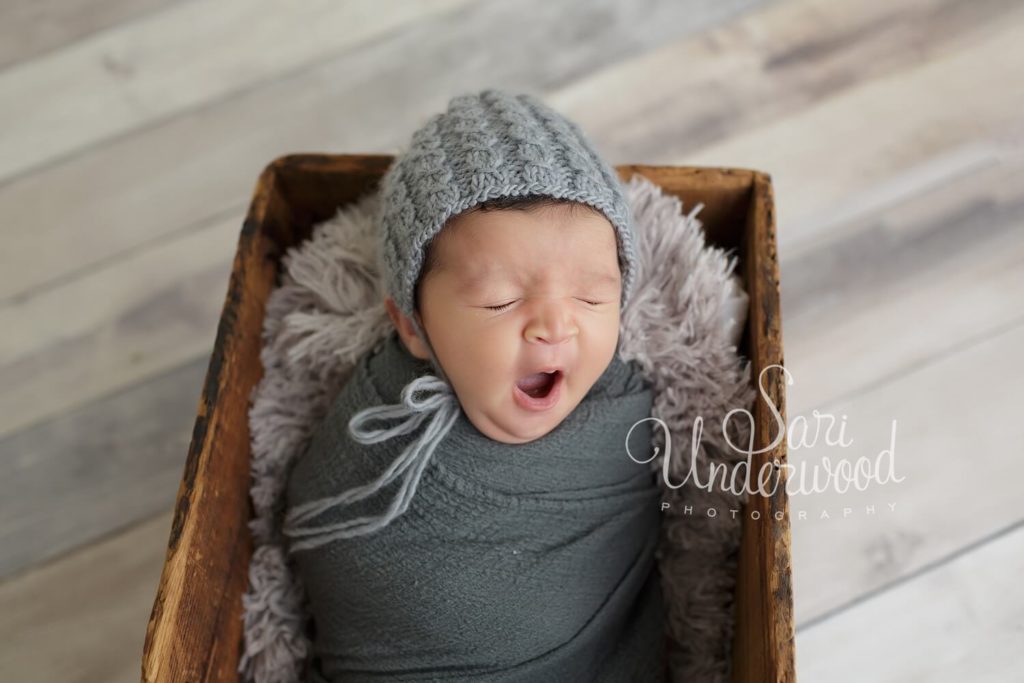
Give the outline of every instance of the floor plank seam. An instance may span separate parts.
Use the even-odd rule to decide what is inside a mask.
[[[1024,316],[1019,316],[997,327],[986,329],[975,335],[964,339],[950,347],[892,372],[879,379],[827,400],[814,407],[819,410],[823,410],[852,402],[888,385],[921,371],[987,342],[994,341],[1004,335],[1014,332],[1024,324]]]
[[[53,279],[39,283],[32,288],[4,298],[0,298],[0,308],[21,305],[29,302],[34,298],[118,264],[153,248],[159,247],[211,227],[220,221],[232,215],[238,215],[239,232],[242,228],[249,200],[245,199],[223,209],[207,215],[199,219],[131,246],[74,270],[66,272]],[[233,253],[225,253],[225,260],[233,257]],[[256,181],[257,171],[253,176],[253,185]]]
[[[898,588],[914,580],[944,567],[966,555],[988,544],[996,541],[1024,527],[1024,516],[1009,525],[981,537],[941,557],[935,559],[910,572],[826,611],[802,622],[797,621],[796,634],[804,632],[832,619],[851,609]]]

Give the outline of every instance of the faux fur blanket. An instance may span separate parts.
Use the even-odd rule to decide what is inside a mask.
[[[295,575],[280,532],[288,471],[361,356],[393,329],[383,304],[384,293],[376,265],[375,219],[379,197],[374,192],[314,228],[311,238],[285,254],[280,284],[269,296],[264,322],[262,360],[265,375],[255,390],[249,416],[252,441],[251,496],[255,514],[249,524],[254,544],[247,591],[243,597],[244,649],[238,668],[243,680],[254,683],[296,683],[311,651],[309,606],[303,585]],[[725,414],[735,408],[752,409],[754,397],[749,364],[735,350],[746,321],[748,298],[735,275],[736,257],[706,243],[698,213],[702,203],[684,214],[681,202],[638,174],[624,185],[633,212],[639,272],[633,297],[621,315],[621,358],[638,361],[655,388],[652,415],[663,422],[671,438],[670,481],[683,481],[691,468],[690,444],[696,417],[704,422],[694,470],[705,474],[711,461],[732,467],[744,457],[728,446],[720,428]],[[746,502],[730,492],[698,489],[691,480],[677,490],[667,487],[659,474],[664,509],[657,555],[665,604],[672,681],[726,682],[729,678],[734,617],[732,609],[741,521],[727,513]],[[653,444],[659,454],[649,465],[660,472],[666,452],[665,428],[654,428]],[[744,443],[749,436],[742,421],[733,421],[732,443]],[[704,513],[709,507],[719,511],[713,518]]]

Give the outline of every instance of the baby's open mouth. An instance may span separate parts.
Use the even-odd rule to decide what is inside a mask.
[[[516,382],[516,386],[532,398],[542,398],[547,396],[558,380],[561,372],[556,370],[550,373],[540,372],[521,379]]]

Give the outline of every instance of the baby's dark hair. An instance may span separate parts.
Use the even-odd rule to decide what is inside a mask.
[[[575,216],[579,211],[600,212],[599,210],[585,203],[568,199],[556,198],[545,195],[523,195],[502,197],[484,201],[457,215],[460,216],[470,214],[478,211],[482,212],[504,210],[513,210],[528,211],[542,208],[555,207],[563,208]],[[430,272],[438,266],[439,262],[435,247],[438,239],[445,229],[457,216],[452,216],[445,223],[441,230],[430,241],[427,246],[421,271],[414,287],[414,306],[416,311],[420,311],[420,284]]]

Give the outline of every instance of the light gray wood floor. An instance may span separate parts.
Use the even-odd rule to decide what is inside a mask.
[[[0,659],[0,681],[138,681],[143,638],[169,531],[170,515],[240,224],[258,173],[271,159],[289,152],[392,152],[453,94],[488,86],[534,91],[581,124],[611,161],[751,167],[772,173],[777,203],[790,416],[845,415],[848,449],[818,444],[790,450],[794,465],[873,456],[888,446],[894,419],[897,484],[793,496],[792,507],[798,674],[803,681],[1011,681],[1024,677],[1024,509],[1018,487],[1024,475],[1023,365],[1024,321],[1024,5],[1014,0],[610,2],[355,1],[287,4],[261,1],[14,0],[0,4]]]

